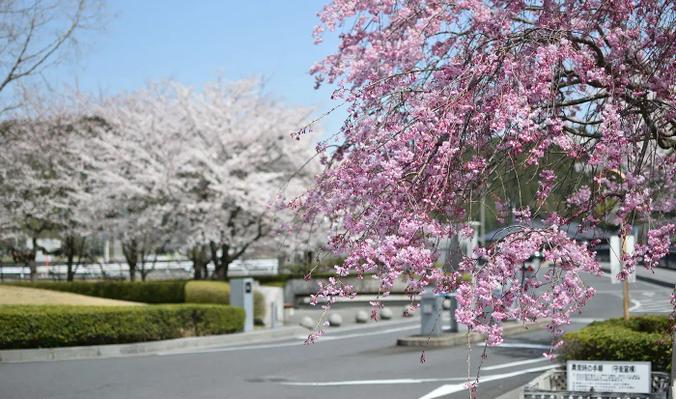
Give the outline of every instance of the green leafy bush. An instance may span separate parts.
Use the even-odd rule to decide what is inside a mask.
[[[652,369],[658,371],[669,371],[671,367],[672,337],[670,333],[670,324],[667,316],[642,316],[631,318],[627,321],[620,319],[613,319],[593,323],[577,331],[565,334],[563,338],[564,343],[560,350],[562,360],[601,360],[648,361],[652,362]]]
[[[183,337],[230,333],[243,330],[244,314],[241,309],[219,305],[166,305],[109,307],[93,306],[49,305],[2,305],[0,309],[0,348],[6,349],[111,344],[160,340]]]
[[[47,281],[25,282],[12,283],[15,285],[26,287],[54,290],[98,297],[155,304],[166,303],[185,303],[185,286],[188,281],[182,280],[169,280],[167,281],[131,282],[119,281],[108,281],[88,282],[84,281],[64,282]]]
[[[230,287],[228,283],[215,281],[189,281],[185,286],[185,303],[192,303],[223,304],[229,304]]]
[[[186,303],[221,304],[229,304],[230,286],[226,282],[212,281],[189,281],[185,287],[185,299]],[[261,292],[254,290],[254,319],[261,325],[266,313],[265,297]]]

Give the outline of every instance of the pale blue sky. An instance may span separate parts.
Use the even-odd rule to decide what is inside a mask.
[[[45,73],[47,80],[55,88],[62,84],[76,85],[82,90],[112,94],[140,87],[148,81],[169,78],[196,86],[220,76],[227,80],[232,80],[261,75],[266,81],[267,93],[290,104],[314,107],[317,116],[331,108],[330,89],[313,90],[314,82],[307,70],[325,55],[334,51],[337,45],[336,37],[328,37],[322,45],[313,45],[312,31],[318,20],[315,13],[324,5],[321,0],[204,0],[197,1],[160,0],[109,0],[106,12],[110,15],[103,31],[86,32],[83,38],[83,50],[76,62],[57,67]],[[334,132],[339,126],[344,113],[340,112],[324,120],[324,128]]]

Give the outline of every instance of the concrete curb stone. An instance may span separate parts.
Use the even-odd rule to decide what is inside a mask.
[[[470,333],[468,337],[463,331],[458,333],[446,333],[437,337],[432,337],[416,335],[397,339],[397,345],[401,346],[420,347],[449,347],[467,344],[468,338],[470,343],[479,342],[485,340],[485,336],[478,333]],[[530,331],[534,331],[544,329],[549,320],[545,319],[531,323],[525,324],[514,322],[505,323],[504,328],[504,336],[508,336]]]
[[[0,363],[28,362],[62,360],[87,359],[121,357],[143,354],[152,355],[160,352],[194,348],[205,348],[241,344],[250,344],[283,340],[293,338],[307,334],[307,330],[300,326],[286,326],[273,329],[260,330],[244,333],[239,333],[199,337],[190,337],[167,340],[125,344],[66,347],[54,348],[22,349],[0,350]]]

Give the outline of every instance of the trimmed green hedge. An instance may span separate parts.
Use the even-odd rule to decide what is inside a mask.
[[[84,281],[62,282],[50,281],[20,282],[12,283],[13,285],[67,292],[91,296],[122,300],[154,304],[185,303],[185,286],[188,281],[182,280],[169,280],[167,281],[130,282],[118,281],[108,281],[88,282]]]
[[[670,322],[668,316],[642,316],[631,318],[627,321],[620,319],[613,319],[593,323],[577,331],[565,334],[563,338],[564,343],[560,350],[562,360],[607,360],[646,361],[652,362],[652,369],[658,371],[667,371],[671,370],[672,337],[670,331]]]
[[[192,303],[223,304],[229,304],[230,287],[227,283],[215,281],[198,281],[189,281],[185,286],[185,303]]]
[[[0,348],[5,349],[110,344],[150,341],[183,337],[230,333],[243,330],[244,316],[242,309],[219,305],[183,305],[172,305],[104,307],[98,306],[40,305],[0,305]]]
[[[95,282],[79,281],[69,282],[47,281],[25,282],[13,282],[12,285],[66,292],[98,297],[154,304],[196,303],[203,304],[229,304],[229,283],[218,281],[165,280],[165,281],[132,282],[118,281],[101,281]],[[254,291],[254,319],[260,321],[265,317],[266,308],[263,295],[259,291]]]
[[[229,304],[229,300],[230,288],[228,283],[216,281],[189,281],[185,287],[185,303],[225,304]],[[254,290],[254,319],[258,324],[262,324],[262,320],[264,319],[266,312],[265,298],[261,292]]]
[[[286,284],[288,280],[295,279],[304,279],[306,275],[300,274],[279,274],[277,275],[269,275],[255,276],[254,278],[262,285],[274,286],[283,288]],[[336,277],[336,272],[316,272],[311,274],[312,279],[327,279],[331,277]],[[356,277],[356,274],[351,274],[346,277]],[[367,273],[363,276],[368,276],[372,275],[372,273]]]

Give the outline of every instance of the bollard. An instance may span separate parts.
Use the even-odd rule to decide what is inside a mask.
[[[277,303],[273,301],[271,303],[270,324],[270,328],[274,328],[278,327],[278,320],[277,307]]]
[[[239,278],[230,280],[230,305],[244,309],[245,313],[244,332],[252,331],[254,322],[253,311],[253,278]]]
[[[441,311],[443,298],[433,293],[433,289],[428,287],[425,290],[421,297],[421,336],[440,336],[442,332],[442,315]]]

